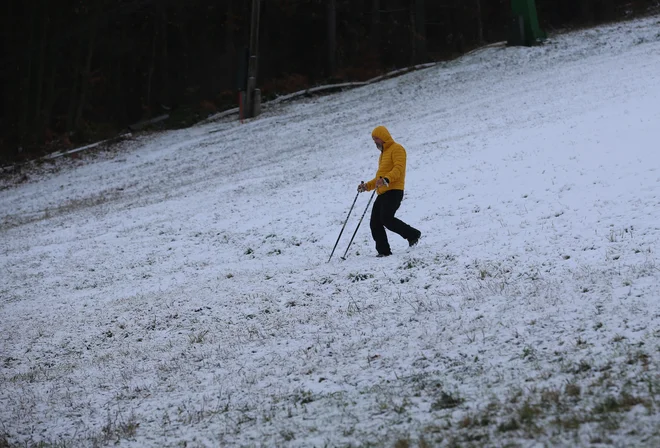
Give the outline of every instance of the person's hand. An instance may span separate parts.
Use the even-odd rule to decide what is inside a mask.
[[[389,182],[387,178],[379,178],[376,182],[376,187],[379,188],[385,186],[385,187],[389,186]]]
[[[358,193],[366,192],[367,190],[367,185],[363,182],[362,182],[358,185],[357,189]]]

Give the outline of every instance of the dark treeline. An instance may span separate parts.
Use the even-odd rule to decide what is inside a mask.
[[[249,39],[251,0],[5,0],[3,7],[1,32],[5,48],[0,61],[2,88],[2,114],[0,118],[0,161],[111,136],[128,125],[170,111],[170,125],[183,126],[217,109],[236,106],[237,73]],[[453,57],[484,43],[507,40],[510,21],[510,0],[261,0],[258,85],[264,97],[304,88],[315,83],[366,79],[389,69]],[[539,19],[546,31],[573,25],[592,24],[644,12],[656,0],[536,0]]]

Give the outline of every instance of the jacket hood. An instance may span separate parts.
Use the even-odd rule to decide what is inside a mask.
[[[372,137],[380,138],[386,144],[392,142],[393,140],[388,130],[385,126],[377,126],[372,132]]]

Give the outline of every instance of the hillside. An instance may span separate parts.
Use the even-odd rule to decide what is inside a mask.
[[[658,247],[660,232],[660,17],[643,20],[556,36],[539,48],[486,48],[459,60],[351,91],[277,105],[246,124],[229,121],[132,139],[114,151],[62,162],[0,192],[0,446],[178,446],[660,446],[660,277]],[[397,215],[424,232],[420,244],[412,249],[390,234],[394,257],[376,259],[366,216],[345,262],[340,259],[369,197],[361,194],[333,261],[326,263],[359,183],[374,176],[378,155],[369,133],[383,123],[408,152],[406,196]]]

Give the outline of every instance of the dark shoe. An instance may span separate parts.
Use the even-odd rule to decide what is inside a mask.
[[[418,231],[416,236],[413,237],[408,239],[409,245],[409,247],[411,247],[417,244],[421,236],[421,232]]]
[[[390,253],[379,253],[377,256],[378,258],[385,257],[392,255],[391,251]]]

